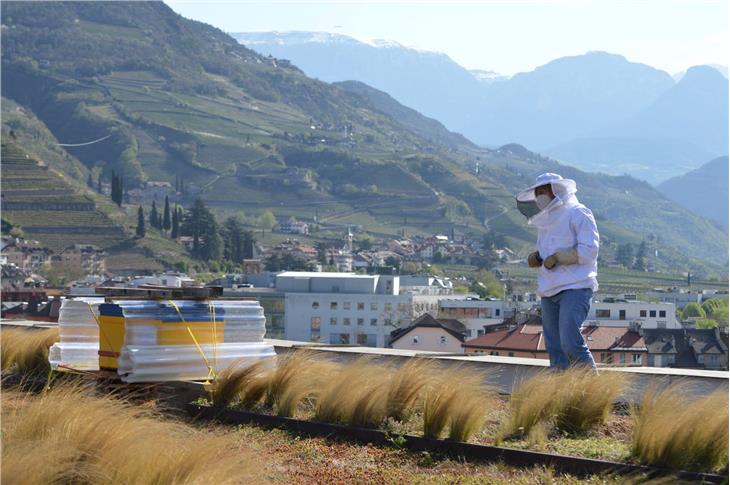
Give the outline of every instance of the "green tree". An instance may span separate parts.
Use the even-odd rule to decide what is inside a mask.
[[[162,227],[165,231],[169,231],[171,228],[171,220],[169,200],[167,194],[165,197],[164,212],[163,216]]]
[[[200,198],[197,198],[192,206],[187,212],[184,217],[181,232],[185,235],[191,236],[193,240],[192,256],[197,259],[206,260],[217,260],[221,258],[223,254],[223,243],[220,234],[219,228],[214,216],[208,209]]]
[[[224,222],[223,229],[223,241],[224,247],[223,254],[225,259],[232,261],[239,264],[243,259],[252,257],[253,236],[250,232],[245,230],[240,220],[234,217],[230,217]]]
[[[87,180],[87,186],[92,189],[94,188],[94,183],[93,178],[91,172],[89,172]]]
[[[139,238],[144,238],[146,233],[145,225],[145,221],[143,207],[140,205],[138,209],[138,218],[136,230],[136,236]]]
[[[271,230],[276,224],[276,220],[275,216],[271,210],[267,210],[259,217],[258,221],[258,225],[263,228]]]
[[[153,201],[149,216],[149,218],[150,226],[154,228],[159,228],[158,223],[159,219],[155,201]]]
[[[683,319],[694,318],[705,318],[706,316],[705,312],[699,304],[693,302],[688,304],[684,307],[682,315]]]
[[[620,244],[616,253],[616,262],[629,269],[632,266],[634,254],[633,245],[630,243]]]
[[[482,298],[490,297],[501,298],[503,294],[503,287],[501,283],[493,272],[483,269],[481,269],[474,274],[474,281],[470,288],[472,291],[477,293]]]
[[[170,237],[173,239],[175,239],[179,236],[180,218],[179,208],[176,206],[173,211],[172,218],[172,227]]]
[[[646,271],[646,264],[645,260],[646,254],[646,245],[645,241],[642,241],[639,246],[636,253],[635,258],[633,265],[633,269],[639,271]]]
[[[696,328],[701,329],[709,329],[718,327],[718,322],[712,319],[704,318],[703,318],[696,321]]]

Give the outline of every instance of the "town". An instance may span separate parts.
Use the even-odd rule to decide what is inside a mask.
[[[256,298],[265,310],[267,337],[328,345],[353,345],[466,355],[547,359],[537,295],[527,279],[509,277],[509,270],[526,266],[508,247],[485,247],[482,241],[437,234],[433,236],[395,239],[356,248],[352,228],[347,228],[340,247],[318,248],[297,240],[295,236],[307,234],[307,223],[291,220],[273,228],[292,237],[270,247],[254,246],[255,257],[239,262],[245,273],[224,274],[204,282],[209,286],[221,286],[225,297]],[[581,332],[600,366],[671,367],[728,370],[727,289],[694,287],[656,288],[633,294],[600,291],[595,295]],[[92,245],[77,244],[56,254],[38,243],[5,236],[2,243],[3,318],[57,318],[62,297],[94,297],[96,287],[189,286],[203,283],[176,271],[153,274],[113,274],[105,268],[105,252]],[[468,264],[473,261],[488,261],[499,269],[483,270],[474,279],[433,274],[428,271],[440,263]],[[45,271],[53,276],[54,264],[81,276],[62,287],[54,286],[37,273]]]

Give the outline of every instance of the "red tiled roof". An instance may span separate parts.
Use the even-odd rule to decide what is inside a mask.
[[[464,347],[528,351],[532,352],[545,351],[544,340],[542,336],[542,327],[538,325],[522,324],[511,330],[504,330],[492,332],[468,341],[463,344]],[[588,346],[591,351],[609,350],[613,348],[629,348],[644,349],[645,345],[644,339],[639,334],[624,327],[608,327],[590,326],[582,328],[582,333]]]

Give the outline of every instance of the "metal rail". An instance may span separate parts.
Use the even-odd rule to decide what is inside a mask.
[[[197,419],[213,420],[228,424],[254,424],[270,428],[282,428],[302,435],[344,439],[379,445],[399,445],[411,451],[426,451],[449,456],[454,456],[474,461],[502,462],[517,467],[529,467],[538,465],[549,466],[561,472],[582,476],[598,474],[615,474],[646,477],[672,476],[679,479],[712,483],[722,483],[727,481],[727,469],[724,475],[708,473],[685,471],[641,465],[545,453],[527,450],[516,449],[404,435],[395,436],[384,431],[267,415],[229,409],[219,409],[204,405],[186,404],[187,415]]]

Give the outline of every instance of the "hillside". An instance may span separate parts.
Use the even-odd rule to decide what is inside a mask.
[[[89,196],[82,195],[58,173],[49,168],[45,163],[31,157],[14,142],[13,137],[9,136],[10,142],[3,142],[1,150],[2,162],[2,216],[3,222],[20,229],[25,237],[39,240],[56,252],[78,243],[91,244],[104,248],[112,247],[125,237],[123,228],[115,224],[102,212],[98,210],[93,200]]]
[[[724,227],[728,228],[728,156],[717,158],[682,176],[673,178],[662,183],[656,188],[668,198],[678,203],[697,214],[712,220]]]
[[[283,221],[291,216],[312,220],[316,216],[321,236],[340,237],[347,225],[355,225],[377,237],[456,231],[479,235],[489,230],[506,235],[509,245],[524,253],[534,244],[534,235],[514,207],[513,194],[544,170],[569,171],[552,160],[521,150],[483,150],[374,89],[332,85],[309,78],[290,63],[256,54],[215,28],[181,18],[163,4],[138,2],[105,4],[73,3],[3,3],[3,94],[33,111],[59,141],[70,144],[105,139],[87,146],[66,148],[87,169],[108,178],[111,170],[122,173],[129,188],[144,187],[147,182],[175,183],[181,177],[185,188],[170,199],[187,206],[199,195],[221,215],[238,214],[250,221],[269,208]],[[662,249],[665,267],[705,266],[689,257],[709,258],[728,249],[724,233],[669,201],[647,185],[628,178],[596,176],[573,170],[577,180],[596,180],[586,194],[596,213],[605,219],[601,230],[609,245],[618,241],[655,237]],[[681,219],[682,232],[665,230]],[[175,249],[163,247],[173,258]]]

